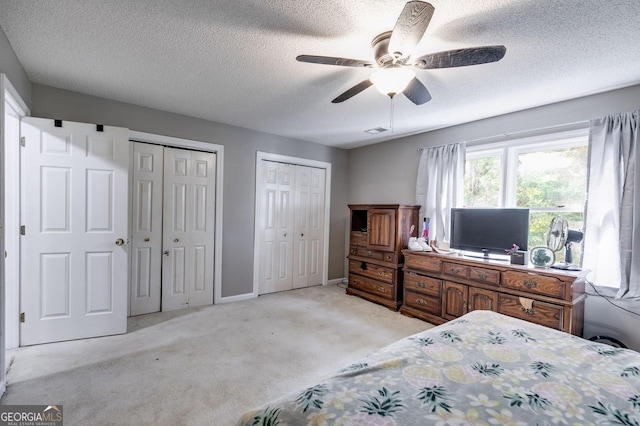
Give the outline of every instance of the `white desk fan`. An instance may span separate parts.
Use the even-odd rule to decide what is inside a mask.
[[[567,270],[580,270],[577,266],[572,264],[572,252],[571,247],[572,243],[581,241],[583,237],[583,232],[569,229],[568,221],[562,216],[556,216],[551,221],[547,235],[547,245],[552,251],[556,252],[565,247],[565,254],[564,263],[556,263],[550,266],[551,268]]]

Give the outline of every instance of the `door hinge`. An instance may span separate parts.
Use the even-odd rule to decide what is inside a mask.
[[[23,147],[27,146],[26,145],[26,141],[25,137],[20,137],[20,145]]]
[[[20,227],[20,235],[26,235],[26,226],[22,225]]]
[[[20,323],[25,323],[25,314],[23,311],[20,315]]]

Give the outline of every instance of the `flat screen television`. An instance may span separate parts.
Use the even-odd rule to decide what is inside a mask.
[[[466,251],[481,253],[487,258],[490,254],[499,254],[506,255],[505,250],[512,248],[513,244],[517,244],[521,250],[528,250],[529,214],[529,209],[517,208],[451,208],[451,236],[450,247],[456,249]]]

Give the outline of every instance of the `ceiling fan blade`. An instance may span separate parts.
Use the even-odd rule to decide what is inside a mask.
[[[361,60],[345,58],[331,57],[308,55],[300,55],[295,58],[300,62],[303,62],[319,64],[332,65],[352,67],[361,67],[370,68],[374,67],[374,64],[370,62]]]
[[[427,89],[418,79],[414,77],[409,83],[403,92],[407,98],[417,105],[421,105],[431,100],[431,95]]]
[[[367,79],[356,85],[352,87],[334,99],[333,98],[332,103],[340,103],[345,101],[365,90],[373,84],[369,79]]]
[[[397,20],[389,41],[388,50],[389,55],[397,60],[402,59],[406,60],[411,54],[422,38],[429,24],[435,9],[431,4],[421,1],[409,1],[405,6]]]
[[[472,48],[459,49],[435,53],[422,56],[414,61],[414,66],[420,69],[432,69],[457,67],[481,64],[499,61],[503,58],[506,52],[505,46],[499,45],[494,46],[487,46]]]

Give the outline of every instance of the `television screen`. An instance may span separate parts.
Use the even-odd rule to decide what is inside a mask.
[[[529,226],[529,209],[515,208],[451,208],[451,238],[450,245],[453,249],[481,252],[486,255],[490,253],[497,254],[506,254],[505,250],[512,248],[513,244],[517,244],[521,250],[528,250],[527,246]]]

